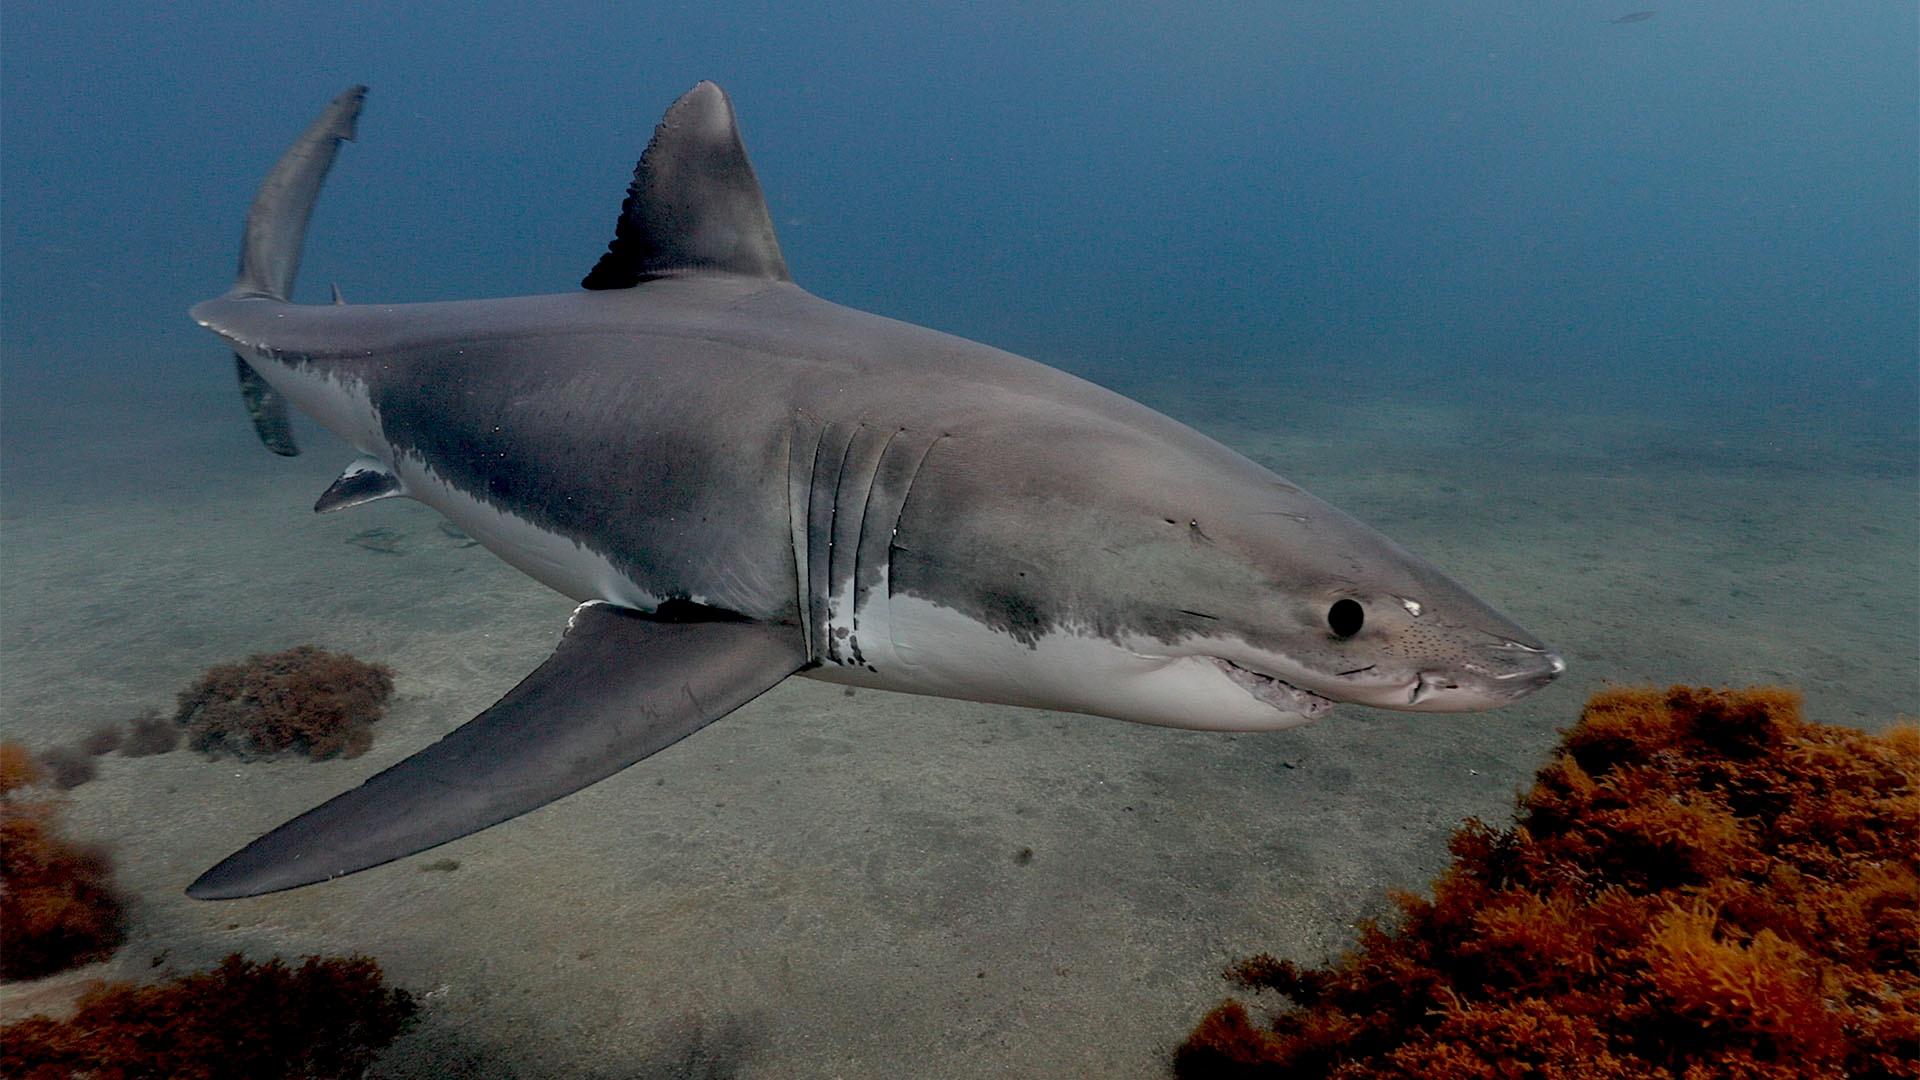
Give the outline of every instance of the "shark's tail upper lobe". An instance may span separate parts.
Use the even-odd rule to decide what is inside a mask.
[[[336,97],[286,151],[262,183],[247,216],[238,272],[229,297],[288,301],[298,268],[309,217],[342,140],[352,140],[367,87],[354,85]],[[258,373],[246,357],[235,353],[236,371],[244,401],[257,435],[268,449],[284,456],[297,455],[285,399]]]
[[[297,271],[308,220],[341,141],[354,139],[357,119],[365,98],[366,86],[354,86],[339,94],[286,151],[262,183],[251,206],[246,223],[235,293],[262,296],[288,300]]]

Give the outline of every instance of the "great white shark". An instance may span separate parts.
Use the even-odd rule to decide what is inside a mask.
[[[191,315],[230,344],[255,431],[272,451],[293,454],[289,402],[360,453],[315,505],[323,512],[399,495],[426,503],[511,565],[579,603],[553,655],[494,705],[428,748],[259,838],[194,881],[190,896],[225,899],[292,888],[373,867],[499,823],[594,783],[697,731],[795,674],[853,685],[1211,730],[1274,730],[1309,722],[1339,702],[1432,712],[1492,709],[1542,688],[1565,668],[1553,650],[1430,565],[1349,516],[1209,437],[1105,388],[1005,351],[821,300],[792,283],[726,94],[704,81],[671,105],[638,164],[608,249],[574,293],[472,302],[302,305],[288,302],[309,215],[341,141],[353,138],[365,88],[339,95],[276,164],[251,205],[235,286]]]

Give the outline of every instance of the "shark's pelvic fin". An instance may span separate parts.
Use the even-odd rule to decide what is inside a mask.
[[[283,456],[297,456],[300,452],[292,434],[289,409],[285,398],[254,370],[244,357],[236,353],[234,357],[237,375],[243,401],[256,434],[264,446],[274,453]]]
[[[496,704],[433,745],[258,839],[202,875],[186,892],[199,899],[237,898],[288,889],[367,869],[484,829],[579,790],[657,752],[751,700],[806,664],[799,628],[735,620],[673,620],[590,601],[577,609],[555,654]]]
[[[401,482],[386,465],[371,457],[361,457],[352,462],[323,493],[314,505],[314,513],[325,513],[403,494]]]
[[[762,193],[740,138],[730,100],[716,84],[703,81],[670,106],[638,164],[609,249],[581,283],[588,290],[624,289],[654,278],[700,273],[731,274],[786,282],[789,276]]]

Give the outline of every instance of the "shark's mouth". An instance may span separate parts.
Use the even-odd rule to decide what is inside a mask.
[[[1335,703],[1331,700],[1317,695],[1272,676],[1253,671],[1218,657],[1208,657],[1224,674],[1258,700],[1279,710],[1300,715],[1310,719],[1316,718],[1332,708]]]

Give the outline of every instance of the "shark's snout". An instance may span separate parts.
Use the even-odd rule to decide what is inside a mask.
[[[1402,708],[1420,711],[1470,711],[1497,707],[1531,694],[1546,686],[1566,670],[1566,663],[1559,654],[1543,646],[1528,645],[1509,641],[1486,651],[1482,657],[1460,663],[1457,667],[1429,669],[1418,672]]]
[[[1558,653],[1543,644],[1518,642],[1509,640],[1486,651],[1492,659],[1490,663],[1470,663],[1466,665],[1469,671],[1483,675],[1493,682],[1528,688],[1526,692],[1544,685],[1566,670],[1566,663]]]
[[[1516,698],[1528,695],[1546,686],[1566,670],[1566,662],[1557,652],[1546,650],[1533,657],[1533,663],[1522,670],[1509,673],[1501,677],[1501,681],[1507,682],[1513,689],[1512,696]]]

